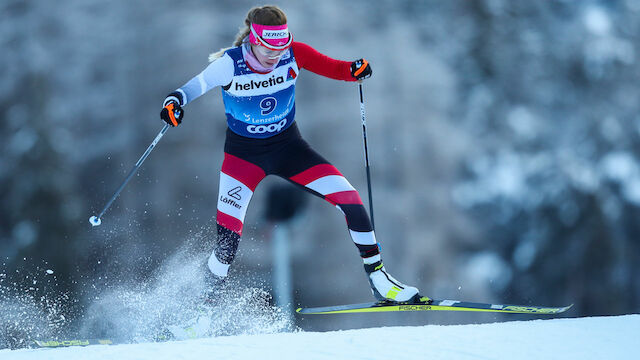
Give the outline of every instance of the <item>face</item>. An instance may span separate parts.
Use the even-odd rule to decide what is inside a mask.
[[[272,67],[280,61],[280,57],[283,55],[286,50],[280,51],[276,51],[270,50],[262,46],[258,45],[253,45],[252,43],[251,48],[253,53],[262,66],[267,67]]]

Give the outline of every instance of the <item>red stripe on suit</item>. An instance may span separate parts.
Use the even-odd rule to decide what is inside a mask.
[[[334,205],[347,204],[354,204],[363,205],[362,201],[357,191],[344,191],[325,195],[325,199]]]
[[[264,171],[256,165],[232,155],[225,153],[225,155],[222,167],[222,172],[241,182],[255,192],[255,189],[259,183],[266,175]]]
[[[330,164],[320,164],[312,167],[302,172],[291,177],[290,179],[295,182],[302,185],[306,185],[322,177],[330,175],[336,175],[343,176],[337,168]]]

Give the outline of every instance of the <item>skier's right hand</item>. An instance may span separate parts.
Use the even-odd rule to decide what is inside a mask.
[[[184,112],[180,104],[181,100],[181,93],[175,92],[168,95],[165,99],[163,103],[163,108],[160,114],[161,119],[171,126],[175,127],[179,125],[182,121],[183,116]]]

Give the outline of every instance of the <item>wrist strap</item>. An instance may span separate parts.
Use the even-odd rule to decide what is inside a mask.
[[[168,94],[163,103],[163,107],[167,105],[170,101],[175,101],[178,105],[182,106],[184,105],[184,101],[183,94],[179,91],[175,91],[169,94]]]

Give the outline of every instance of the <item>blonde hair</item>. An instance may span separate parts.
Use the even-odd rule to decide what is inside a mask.
[[[222,48],[218,51],[209,55],[209,62],[212,62],[222,56],[226,50],[242,45],[243,40],[250,34],[250,25],[253,23],[263,25],[283,25],[287,23],[287,19],[285,14],[278,6],[272,5],[266,5],[264,6],[251,8],[248,13],[244,21],[244,26],[240,27],[232,47]]]

